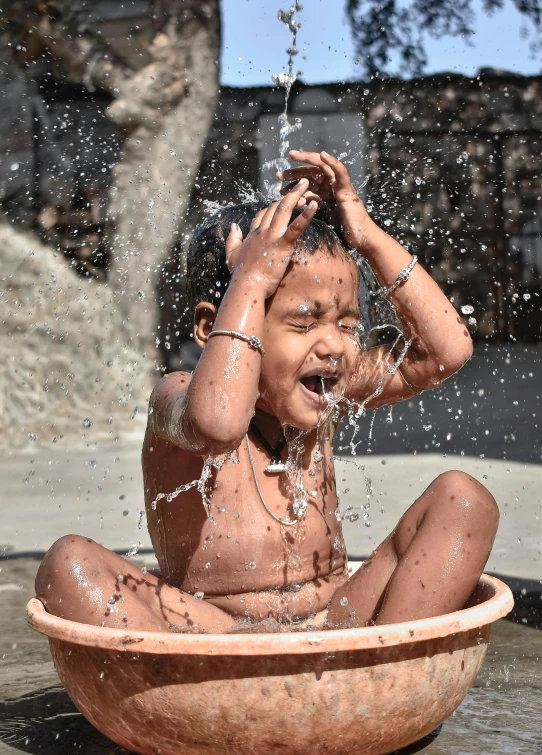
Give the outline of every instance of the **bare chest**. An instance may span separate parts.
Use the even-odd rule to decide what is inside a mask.
[[[216,595],[280,588],[324,577],[342,568],[346,557],[340,522],[337,517],[337,502],[333,465],[329,457],[316,465],[308,465],[303,470],[302,481],[308,496],[305,516],[295,516],[293,505],[295,491],[288,475],[265,472],[270,459],[253,451],[251,465],[245,442],[234,461],[226,461],[219,471],[215,470],[208,480],[206,493],[210,515],[206,513],[200,493],[192,489],[172,499],[161,499],[155,510],[147,506],[149,529],[164,577],[184,589]],[[190,471],[183,468],[175,453],[169,453],[168,460],[145,477],[148,499],[159,492],[170,492],[186,482],[187,473],[200,474],[202,464]]]

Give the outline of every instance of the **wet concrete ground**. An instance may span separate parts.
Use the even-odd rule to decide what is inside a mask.
[[[37,559],[21,558],[1,562],[0,585],[0,755],[14,755],[19,752],[40,755],[119,755],[127,753],[97,732],[77,711],[60,685],[51,661],[46,638],[34,632],[25,624],[24,609],[27,601],[33,594],[33,580],[38,564]],[[502,620],[494,626],[485,664],[473,688],[456,713],[447,720],[435,736],[402,751],[401,755],[415,752],[428,755],[536,755],[542,753],[542,734],[540,724],[540,702],[542,698],[542,631]]]

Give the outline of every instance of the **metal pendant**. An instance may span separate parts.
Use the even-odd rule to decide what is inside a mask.
[[[273,459],[269,465],[265,468],[265,472],[272,474],[276,474],[283,473],[287,471],[287,464],[283,462],[279,459]]]

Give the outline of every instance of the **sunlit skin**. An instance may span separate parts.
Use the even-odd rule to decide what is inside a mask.
[[[258,214],[246,239],[234,225],[225,244],[231,282],[219,309],[210,301],[197,304],[193,336],[203,353],[194,375],[178,372],[161,379],[151,396],[151,413],[143,449],[143,467],[149,529],[161,570],[161,578],[148,574],[89,540],[75,536],[64,537],[49,550],[37,575],[36,590],[49,611],[61,616],[98,625],[159,630],[239,631],[244,620],[252,630],[287,629],[293,621],[328,627],[391,623],[436,615],[460,609],[476,585],[488,557],[498,523],[498,509],[489,492],[474,479],[458,471],[439,476],[401,518],[398,526],[349,580],[341,528],[336,516],[337,498],[332,456],[333,428],[328,424],[317,427],[328,404],[322,392],[362,402],[372,395],[384,377],[382,394],[367,403],[368,408],[391,404],[438,385],[462,366],[472,353],[471,340],[454,308],[420,264],[415,266],[409,280],[397,288],[390,297],[412,346],[402,364],[402,373],[386,374],[390,363],[389,346],[361,351],[358,339],[357,268],[352,258],[339,249],[333,256],[324,248],[309,256],[294,247],[322,200],[331,206],[346,241],[368,260],[382,286],[390,286],[412,256],[371,220],[351,184],[345,167],[329,154],[291,153],[292,160],[304,163],[278,176],[285,181],[284,198]],[[260,488],[270,510],[281,519],[292,520],[292,495],[286,475],[265,473],[271,456],[248,428],[253,416],[270,446],[278,444],[285,424],[305,431],[303,465],[309,503],[306,517],[290,528],[278,523],[261,505],[248,459],[247,432]],[[210,480],[211,519],[206,515],[199,492],[194,488],[152,508],[154,498],[200,477],[205,456],[232,453],[239,462],[226,461]],[[168,422],[172,407],[183,404],[182,431],[195,450],[181,449]],[[259,336],[265,351],[264,356],[240,339],[224,336],[208,337],[213,328]],[[318,439],[325,459],[317,465],[312,462]],[[292,221],[295,207],[305,210]]]

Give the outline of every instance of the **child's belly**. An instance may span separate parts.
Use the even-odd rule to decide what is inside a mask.
[[[289,622],[308,618],[324,611],[329,603],[335,592],[347,579],[347,571],[342,566],[340,570],[325,577],[315,578],[301,584],[297,583],[287,588],[279,588],[267,590],[259,590],[223,596],[206,596],[208,601],[233,616],[241,618],[248,618],[254,621],[262,621],[268,618],[273,618],[280,622]]]
[[[213,519],[207,519],[199,502],[203,517],[197,507],[197,527],[192,517],[188,522],[183,512],[190,511],[191,506],[168,506],[167,510],[161,509],[159,519],[150,530],[163,577],[169,583],[191,594],[201,593],[202,597],[235,616],[248,616],[258,621],[271,616],[279,620],[288,620],[309,616],[325,608],[338,586],[346,580],[346,552],[340,524],[335,518],[334,509],[328,511],[309,505],[306,517],[290,528],[279,524],[268,515],[258,500],[251,498],[236,510],[213,511]]]

